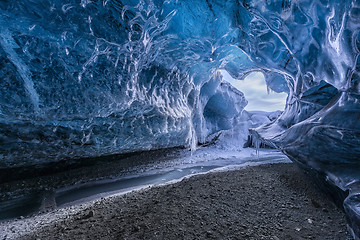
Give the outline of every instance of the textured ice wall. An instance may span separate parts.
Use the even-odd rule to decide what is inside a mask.
[[[247,55],[235,44],[238,40],[238,30],[233,25],[233,19],[225,14],[235,3],[215,5],[201,1],[195,7],[192,1],[87,1],[72,0],[68,1],[0,1],[0,85],[0,168],[15,167],[65,159],[78,158],[178,146],[195,147],[198,141],[203,141],[211,133],[233,127],[247,102],[241,92],[222,82],[217,70],[221,68],[230,68],[237,73],[253,65]]]
[[[349,195],[344,202],[344,206],[349,218],[351,227],[358,239],[360,235],[360,136],[359,128],[360,120],[359,54],[360,44],[360,8],[358,1],[248,1],[247,8],[252,15],[267,34],[254,35],[256,40],[263,39],[267,35],[269,41],[256,49],[258,55],[261,59],[260,64],[287,75],[286,79],[290,89],[286,108],[281,117],[274,122],[256,129],[252,134],[265,142],[276,146],[292,159],[303,166],[324,176],[325,180],[344,190],[349,190]],[[276,62],[274,56],[284,56]]]
[[[357,0],[293,0],[194,1],[158,0],[134,1],[107,0],[29,1],[0,1],[0,167],[26,165],[69,158],[86,157],[173,146],[195,146],[198,141],[203,142],[209,134],[231,127],[243,119],[242,110],[246,103],[242,94],[221,81],[217,69],[225,69],[235,78],[241,78],[251,71],[259,70],[264,72],[269,87],[278,92],[289,92],[286,109],[277,121],[258,129],[253,133],[261,139],[275,145],[295,161],[323,173],[340,188],[351,190],[345,205],[356,233],[360,236],[359,179],[360,173],[359,92],[360,6]]]

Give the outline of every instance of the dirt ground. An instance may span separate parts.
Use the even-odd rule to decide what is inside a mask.
[[[15,239],[255,239],[288,239],[313,239],[326,240],[348,239],[348,235],[344,213],[340,210],[308,180],[306,175],[294,164],[271,164],[245,168],[233,171],[209,173],[188,178],[174,184],[149,188],[119,196],[104,198],[66,216],[50,222],[32,222],[32,227],[19,235]],[[9,228],[0,234],[0,239],[7,239],[12,235],[7,235],[11,224],[20,224],[21,220],[16,223],[8,223]]]

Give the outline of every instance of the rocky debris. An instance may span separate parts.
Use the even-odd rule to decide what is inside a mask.
[[[53,221],[37,223],[28,219],[18,221],[30,221],[32,227],[16,239],[142,239],[270,239],[317,239],[321,240],[346,239],[348,235],[344,213],[340,210],[314,187],[311,181],[307,180],[306,175],[293,164],[274,164],[246,168],[241,170],[213,173],[195,176],[171,185],[150,188],[120,196],[104,198],[86,206],[77,211],[69,212],[68,216]],[[313,202],[321,203],[321,207],[314,206]]]

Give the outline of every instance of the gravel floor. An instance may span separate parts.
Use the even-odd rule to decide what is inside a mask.
[[[316,189],[304,173],[293,164],[271,164],[252,167],[234,171],[212,173],[195,176],[174,184],[149,188],[120,196],[105,198],[73,211],[69,210],[69,214],[48,222],[26,219],[28,228],[16,238],[23,239],[258,239],[313,239],[326,240],[347,239],[348,235],[344,213]],[[9,231],[11,224],[21,224],[21,220],[16,223],[7,223],[9,228],[1,228]],[[6,239],[9,235],[4,231],[2,238]],[[20,231],[19,228],[11,228],[15,231]],[[56,211],[50,215],[56,216]]]

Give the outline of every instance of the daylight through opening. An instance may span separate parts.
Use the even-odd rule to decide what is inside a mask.
[[[265,78],[262,72],[252,72],[242,80],[233,79],[230,74],[226,70],[222,70],[223,79],[229,83],[240,91],[243,92],[248,102],[247,107],[246,105],[245,110],[250,111],[263,111],[270,112],[279,110],[283,111],[285,107],[286,101],[288,94],[284,92],[280,93],[277,93],[268,88],[265,81]]]

